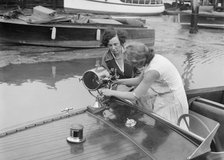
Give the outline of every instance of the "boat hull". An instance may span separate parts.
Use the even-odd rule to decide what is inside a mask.
[[[100,33],[99,38],[106,28],[113,25],[83,24],[75,24],[67,23],[43,24],[30,24],[15,20],[0,20],[0,36],[3,41],[13,43],[33,45],[39,45],[57,47],[85,48],[97,48],[102,47],[99,39],[97,39],[97,32]],[[150,29],[143,27],[138,27],[120,26],[118,25],[113,27],[127,32],[128,38],[126,39],[131,40],[140,41],[145,43],[149,45],[154,45],[155,32],[154,29]]]
[[[103,0],[64,0],[64,5],[65,11],[67,8],[67,11],[82,12],[94,13],[101,14],[120,15],[135,16],[142,16],[157,15],[162,13],[165,9],[164,4],[147,4],[145,5],[141,4],[137,4],[125,3],[121,1],[113,0],[101,1]]]

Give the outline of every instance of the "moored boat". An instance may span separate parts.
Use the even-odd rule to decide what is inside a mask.
[[[86,12],[102,14],[116,15],[120,15],[125,16],[123,15],[130,16],[143,16],[156,15],[161,14],[164,10],[165,8],[162,0],[74,0],[64,0],[64,6],[65,10],[68,9],[78,12]]]
[[[133,16],[145,16],[161,14],[164,11],[165,7],[162,0],[74,0],[47,0],[49,1],[43,0],[33,0],[25,1],[27,0],[19,1],[13,0],[10,0],[6,1],[1,1],[0,3],[0,7],[5,8],[10,8],[14,7],[19,6],[22,8],[32,8],[39,5],[55,9],[63,9],[68,10],[74,13],[75,12],[84,12],[101,14],[122,15],[122,16],[126,15]]]
[[[204,0],[206,1],[200,2],[202,3],[199,7],[199,12],[197,16],[197,24],[199,27],[212,28],[224,29],[224,2],[223,0],[215,1],[208,1]],[[185,25],[190,25],[191,23],[192,11],[190,10],[184,10],[180,12],[179,16],[180,24]]]
[[[154,45],[155,33],[154,29],[145,26],[143,22],[139,20],[135,19],[116,19],[109,16],[98,16],[91,14],[77,14],[73,15],[63,14],[64,15],[55,14],[54,10],[47,9],[38,5],[36,9],[36,15],[35,12],[30,16],[19,15],[15,18],[0,18],[0,36],[2,40],[6,42],[23,44],[38,45],[50,46],[55,47],[62,47],[85,48],[95,48],[102,47],[100,41],[104,30],[111,27],[122,30],[127,33],[127,40],[141,41],[149,45]],[[48,15],[51,14],[53,13],[53,15]]]
[[[205,12],[200,12],[198,15],[198,23],[197,23],[199,27],[210,28],[224,29],[224,12],[211,12],[213,13]],[[191,21],[191,11],[187,10],[185,11],[181,11],[180,16],[180,24],[185,25],[190,25]]]

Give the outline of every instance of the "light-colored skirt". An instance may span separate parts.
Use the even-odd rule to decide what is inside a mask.
[[[141,97],[137,102],[139,106],[149,111],[151,111],[155,113],[174,124],[177,124],[178,120],[179,117],[187,112],[188,111],[184,109],[184,107],[178,98],[172,91],[163,93],[158,93],[151,89],[149,89],[146,95]],[[183,128],[185,128],[184,126]]]

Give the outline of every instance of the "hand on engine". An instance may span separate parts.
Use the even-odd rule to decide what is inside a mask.
[[[107,89],[101,89],[99,90],[100,94],[101,94],[105,96],[112,96],[113,94],[113,90]]]

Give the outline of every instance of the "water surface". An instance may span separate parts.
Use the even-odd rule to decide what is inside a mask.
[[[0,48],[0,130],[4,128],[9,127],[55,114],[60,113],[65,108],[71,108],[78,109],[94,103],[94,99],[85,88],[80,80],[81,76],[85,71],[94,67],[96,60],[100,58],[105,51],[101,49],[93,50],[79,50],[60,48],[46,47],[28,46],[8,45],[0,43]],[[178,17],[172,16],[157,16],[146,18],[147,26],[155,28],[156,36],[154,48],[157,54],[162,54],[173,62],[180,72],[184,82],[186,90],[219,86],[224,86],[224,34],[223,30],[211,29],[199,29],[198,34],[189,34],[189,28],[182,28],[178,23]]]

